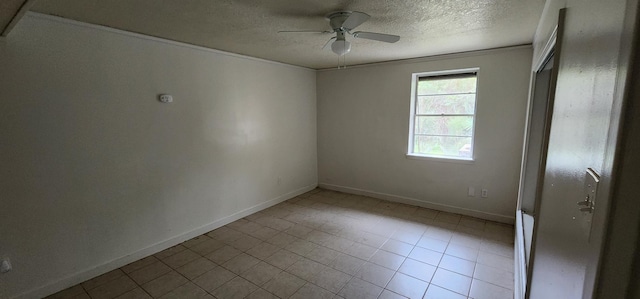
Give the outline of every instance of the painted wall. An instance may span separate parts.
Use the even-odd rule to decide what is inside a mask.
[[[516,204],[532,51],[530,47],[513,48],[444,56],[427,59],[323,71],[317,74],[318,102],[318,141],[319,185],[333,189],[358,193],[502,221],[512,222]],[[407,158],[407,154],[412,73],[468,68],[479,67],[478,78],[475,160],[472,164],[432,159],[422,160]],[[476,187],[476,197],[467,197],[468,186]],[[489,198],[480,198],[480,188],[488,188]]]
[[[35,290],[27,297],[37,297],[91,277],[169,246],[249,213],[313,188],[317,185],[316,106],[316,73],[311,70],[247,58],[89,26],[31,14],[23,20],[0,46],[0,166],[0,191],[0,255],[11,258],[14,270],[0,277],[0,297],[5,298]],[[163,105],[156,98],[161,93],[173,94],[175,102]]]
[[[558,9],[567,7],[564,36],[558,42],[561,46],[560,61],[547,163],[544,179],[531,286],[531,298],[591,298],[599,260],[602,240],[607,237],[605,232],[610,195],[610,187],[620,110],[611,109],[622,99],[627,66],[631,43],[624,43],[633,36],[627,33],[622,39],[627,1],[559,1],[548,1],[534,40],[534,52],[537,59],[557,21]],[[591,227],[586,222],[587,218],[578,210],[577,202],[584,199],[585,171],[590,167],[600,173],[602,180],[597,193],[596,206]],[[611,288],[602,298],[624,298],[624,288]],[[630,23],[635,24],[635,10]],[[623,259],[622,263],[631,264],[631,260]]]

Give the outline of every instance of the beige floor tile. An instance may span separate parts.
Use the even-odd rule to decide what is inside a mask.
[[[491,253],[482,251],[480,251],[478,256],[477,263],[489,266],[503,270],[508,271],[514,273],[514,262],[513,258],[511,258]]]
[[[437,266],[442,258],[443,254],[435,251],[416,246],[409,255],[408,257],[412,259],[416,260],[432,265]]]
[[[365,281],[372,283],[381,287],[385,287],[392,277],[393,277],[394,271],[372,263],[366,262],[355,276],[356,277]]]
[[[354,298],[365,299],[373,299],[377,298],[382,293],[383,288],[357,278],[353,278],[339,293],[338,295],[346,299]]]
[[[256,222],[263,225],[279,231],[283,231],[288,229],[295,225],[294,223],[281,219],[269,216],[261,218],[260,218],[255,221]]]
[[[288,298],[300,289],[306,282],[302,279],[284,271],[280,273],[270,281],[265,284],[263,288],[269,292],[281,298]]]
[[[412,215],[430,219],[435,219],[438,214],[438,212],[439,211],[430,209],[424,208],[418,208]]]
[[[376,248],[380,248],[388,239],[386,237],[374,234],[375,233],[365,232],[363,231],[358,234],[359,236],[354,241]]]
[[[227,282],[218,288],[214,290],[212,294],[217,298],[234,299],[240,299],[244,298],[259,288],[255,285],[241,277],[238,276]]]
[[[333,235],[327,233],[319,230],[314,230],[312,231],[306,235],[304,239],[310,242],[312,242],[319,245],[323,245],[327,242],[332,239]]]
[[[251,215],[115,270],[53,295],[47,298],[121,298],[199,298],[214,299],[214,295],[223,298],[338,298],[420,298],[424,293],[424,299],[460,299],[468,297],[475,299],[511,299],[513,284],[513,226],[366,197],[319,189],[315,190]]]
[[[310,283],[306,283],[306,284],[302,286],[299,290],[290,297],[290,299],[332,299],[335,295],[335,294],[324,289],[320,287]]]
[[[416,278],[422,280],[426,282],[430,282],[436,270],[436,267],[419,261],[408,258],[404,262],[398,271],[402,273]]]
[[[354,241],[344,238],[336,236],[333,236],[323,244],[325,247],[335,250],[339,252],[345,253],[349,248],[353,246],[354,242]]]
[[[44,298],[46,299],[69,299],[74,298],[81,295],[85,292],[83,288],[80,284],[74,286],[61,291],[51,295],[47,297]]]
[[[241,253],[241,254],[237,256],[222,264],[223,267],[236,274],[240,274],[244,272],[254,266],[261,261],[256,258],[245,253]]]
[[[445,252],[446,254],[475,262],[477,259],[479,251],[478,249],[471,248],[455,244],[449,244]]]
[[[422,236],[423,232],[419,232],[405,231],[401,229],[397,231],[390,238],[396,240],[413,245],[416,245]]]
[[[478,299],[513,299],[513,291],[508,289],[497,286],[489,283],[474,279],[472,283],[471,289],[469,295],[471,298]]]
[[[482,238],[483,237],[478,237],[471,235],[463,233],[455,232],[450,241],[450,243],[472,248],[477,249],[479,249],[481,244]]]
[[[162,262],[158,261],[145,267],[132,272],[128,274],[137,284],[142,284],[152,280],[171,271],[171,268]]]
[[[404,256],[407,257],[413,248],[415,246],[413,245],[396,240],[392,239],[388,239],[381,247],[382,250]]]
[[[283,248],[293,242],[299,239],[299,238],[293,236],[283,232],[281,232],[269,239],[265,240],[265,241],[269,243],[277,246],[281,248]]]
[[[330,266],[331,264],[336,258],[339,253],[332,249],[327,248],[323,246],[318,246],[312,250],[312,251],[305,255],[305,257],[312,260],[327,266]]]
[[[176,269],[176,271],[183,275],[188,279],[193,279],[199,276],[216,267],[217,265],[211,261],[205,258],[201,257],[182,266]]]
[[[363,244],[355,242],[353,246],[346,250],[346,254],[362,259],[367,260],[373,256],[377,250],[376,248]]]
[[[82,287],[86,290],[90,290],[104,284],[114,280],[121,277],[125,275],[123,271],[119,269],[118,269],[111,271],[84,282],[82,283]]]
[[[262,242],[256,246],[246,251],[246,253],[257,258],[261,260],[264,260],[275,253],[280,250],[280,248],[272,244],[266,242]]]
[[[230,246],[227,245],[211,253],[204,256],[206,258],[220,265],[237,256],[242,253],[242,252]]]
[[[472,277],[474,272],[476,263],[463,259],[451,256],[445,254],[442,259],[438,267],[470,277]]]
[[[407,299],[407,297],[401,295],[385,289],[378,298],[379,299]]]
[[[483,230],[474,228],[466,227],[459,225],[456,228],[456,233],[463,234],[470,236],[473,236],[481,239],[482,241],[484,233],[484,231]]]
[[[88,290],[88,294],[93,298],[100,299],[114,298],[131,290],[137,287],[136,283],[127,276],[120,276],[120,277],[94,288],[90,290]]]
[[[235,274],[219,266],[209,271],[194,279],[193,282],[201,288],[206,291],[210,292],[222,285],[236,276]]]
[[[331,221],[333,222],[328,222],[319,227],[318,230],[325,232],[332,235],[336,235],[338,233],[344,228],[343,224],[338,221]]]
[[[460,226],[478,229],[480,230],[484,230],[485,229],[486,221],[482,219],[466,216],[462,216],[459,223],[457,224]]]
[[[453,235],[457,226],[452,224],[437,221],[433,221],[431,225],[423,235],[429,237],[436,239],[445,241],[449,241]]]
[[[449,290],[439,287],[435,285],[431,284],[428,288],[425,294],[424,299],[467,299],[467,297]]]
[[[246,297],[246,299],[279,299],[278,297],[261,288],[258,289]]]
[[[247,219],[242,218],[227,224],[226,227],[239,231],[241,231],[241,228],[247,224],[252,222]],[[260,211],[264,214],[267,209]]]
[[[512,272],[507,271],[500,269],[480,264],[477,264],[472,278],[491,283],[507,289],[513,289],[514,281],[514,276]]]
[[[311,260],[304,258],[302,258],[286,269],[286,271],[303,279],[310,282],[312,278],[327,267],[321,264]]]
[[[461,220],[461,216],[462,215],[445,212],[439,212],[435,219],[435,220],[449,223],[457,225],[460,221]]]
[[[406,257],[392,253],[382,250],[378,250],[368,261],[376,264],[393,270],[397,270],[404,261]]]
[[[412,277],[401,273],[396,273],[389,283],[387,284],[386,289],[390,290],[394,292],[402,295],[411,299],[421,299],[426,291],[429,284],[426,282]]]
[[[323,288],[333,293],[338,293],[345,284],[351,280],[352,276],[346,274],[342,272],[326,267],[318,273],[309,280],[314,284]]]
[[[170,256],[175,254],[186,249],[187,248],[182,245],[179,244],[154,254],[155,257],[159,259],[163,259]]]
[[[480,251],[488,252],[509,258],[514,259],[514,250],[513,245],[501,242],[489,240],[484,239],[480,247]]]
[[[469,292],[469,290],[471,283],[471,278],[460,274],[443,269],[437,269],[435,274],[431,281],[431,284],[453,291],[462,295],[467,296]]]
[[[418,246],[427,249],[439,252],[444,253],[447,247],[448,243],[448,242],[433,238],[423,235],[419,241],[416,246]]]
[[[200,255],[188,249],[186,249],[182,251],[166,258],[161,260],[163,262],[172,268],[175,269],[188,263],[201,257]]]
[[[153,297],[158,297],[163,295],[167,293],[188,282],[186,278],[176,272],[172,271],[142,285],[142,288]]]
[[[277,230],[273,229],[269,227],[263,227],[259,229],[254,231],[249,232],[248,234],[263,241],[267,240],[273,237],[279,233],[281,233]]]
[[[244,220],[242,225],[240,225],[236,227],[230,227],[237,230],[248,235],[249,235],[253,232],[257,231],[264,227],[264,226],[255,222],[251,221],[247,219],[242,219],[240,220]],[[264,212],[264,211],[265,210],[261,211]]]
[[[296,240],[284,247],[284,249],[303,256],[307,255],[310,252],[315,249],[319,246],[311,242],[301,239],[297,239],[299,240]]]
[[[240,238],[245,234],[226,226],[224,226],[207,233],[206,235],[214,239],[227,243],[227,244]]]
[[[257,264],[242,274],[240,276],[246,279],[254,284],[258,286],[262,286],[263,285],[281,272],[283,270],[276,267],[265,262],[261,262]]]
[[[230,243],[231,246],[241,251],[246,251],[256,246],[261,243],[263,241],[259,239],[248,235],[245,235],[240,238]]]
[[[83,293],[82,293],[73,297],[72,299],[91,299],[90,295],[87,295],[89,294],[85,292]]]
[[[302,225],[297,224],[284,231],[289,234],[297,237],[303,239],[311,232],[313,231],[313,229]]]
[[[283,249],[282,249],[265,259],[264,261],[283,270],[288,268],[302,258],[302,257],[296,254]]]
[[[154,263],[158,261],[159,260],[155,257],[153,256],[149,256],[129,264],[120,268],[123,272],[128,274],[137,270],[145,267]]]
[[[170,292],[159,298],[164,299],[181,299],[185,298],[194,299],[215,299],[215,298],[199,287],[191,282],[190,282],[178,287]]]
[[[180,244],[183,246],[187,248],[191,248],[194,246],[211,239],[211,238],[205,235],[200,235],[193,238],[182,243]]]
[[[226,244],[221,241],[213,239],[207,237],[208,239],[201,242],[191,247],[190,249],[194,252],[203,256],[213,252],[225,246]]]
[[[138,287],[119,296],[115,298],[118,299],[151,299],[152,297],[142,289],[143,288]]]
[[[366,261],[355,257],[350,256],[346,254],[338,253],[334,261],[330,265],[331,269],[332,268],[350,275],[355,275],[359,271]]]

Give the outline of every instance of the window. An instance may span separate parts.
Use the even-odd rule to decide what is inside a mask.
[[[477,69],[462,70],[443,72],[413,74],[411,113],[408,156],[445,158],[464,160],[473,160],[475,111],[476,111]]]

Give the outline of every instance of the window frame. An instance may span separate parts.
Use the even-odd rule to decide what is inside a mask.
[[[407,158],[418,159],[458,162],[465,163],[473,163],[475,160],[476,122],[477,118],[478,94],[480,78],[480,67],[476,67],[472,68],[457,69],[449,70],[412,73],[410,115],[408,140],[407,155],[406,153]],[[471,73],[475,73],[476,81],[476,86],[475,101],[473,115],[473,128],[471,136],[471,157],[461,157],[437,155],[433,155],[414,153],[414,134],[416,114],[416,107],[418,99],[418,83],[420,78],[453,75],[468,74]]]

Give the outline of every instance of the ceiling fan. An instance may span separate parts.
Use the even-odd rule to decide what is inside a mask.
[[[343,56],[351,51],[351,43],[345,39],[347,34],[351,35],[355,38],[360,38],[391,43],[399,42],[400,36],[380,33],[357,31],[352,33],[352,30],[367,21],[371,16],[363,12],[351,11],[339,11],[328,14],[326,18],[329,22],[332,29],[331,31],[315,31],[311,30],[295,31],[279,31],[279,33],[335,33],[336,35],[328,40],[323,47],[324,50],[330,44],[333,52],[340,56]]]

